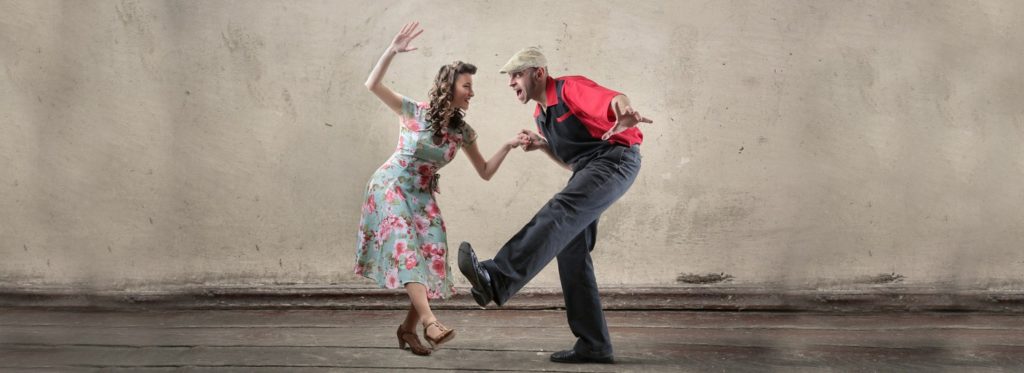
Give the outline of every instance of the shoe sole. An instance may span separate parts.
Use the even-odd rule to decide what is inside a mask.
[[[476,289],[482,288],[482,286],[473,265],[473,259],[475,255],[468,244],[464,242],[460,245],[459,254],[458,266],[463,275],[468,279],[472,286],[471,293],[477,304],[481,307],[485,307],[491,300],[486,294]]]
[[[551,359],[549,360],[556,363],[569,364],[615,364],[614,360],[603,361],[591,360],[561,360]]]
[[[567,364],[615,364],[614,358],[600,359],[585,358],[569,359],[564,360],[551,357],[550,361],[558,363]]]

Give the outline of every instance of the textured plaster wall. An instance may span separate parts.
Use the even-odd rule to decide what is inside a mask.
[[[971,287],[1010,286],[1024,282],[1024,56],[1024,4],[1016,1],[808,1],[622,2],[254,1],[3,1],[0,7],[0,283],[9,286],[64,285],[106,288],[187,285],[323,284],[368,285],[351,273],[358,219],[366,180],[396,147],[398,120],[361,85],[377,58],[404,22],[418,20],[427,31],[415,42],[420,50],[397,57],[385,81],[395,90],[423,101],[437,67],[458,58],[477,65],[476,94],[468,119],[478,131],[485,157],[520,128],[531,128],[532,107],[518,104],[498,68],[521,46],[542,46],[554,75],[581,74],[629,95],[637,108],[657,122],[645,127],[644,166],[632,190],[603,216],[593,258],[603,285],[667,285],[725,277],[732,283],[798,287],[891,281]],[[450,246],[467,239],[490,258],[570,176],[540,154],[515,151],[491,182],[480,180],[462,154],[444,170],[439,201],[449,229]],[[554,264],[536,278],[533,286],[558,286]]]

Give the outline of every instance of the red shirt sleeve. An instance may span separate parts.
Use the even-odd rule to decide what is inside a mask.
[[[606,131],[614,125],[615,117],[610,105],[612,99],[621,93],[604,87],[582,76],[564,77],[563,90],[563,98],[570,109],[578,118]]]
[[[565,102],[574,115],[582,121],[592,136],[598,139],[615,125],[615,115],[611,108],[611,100],[622,93],[603,87],[583,76],[568,76],[560,78],[564,80],[562,95]],[[631,145],[642,142],[642,135],[638,128],[633,128],[611,137],[609,141]]]

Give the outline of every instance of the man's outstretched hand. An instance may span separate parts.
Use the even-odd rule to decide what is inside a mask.
[[[652,120],[643,116],[632,108],[628,103],[622,104],[617,100],[613,100],[612,105],[616,118],[616,122],[614,126],[602,136],[602,140],[607,140],[611,137],[617,134],[634,127],[640,123],[653,123]]]

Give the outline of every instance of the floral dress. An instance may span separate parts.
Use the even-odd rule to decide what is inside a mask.
[[[429,299],[446,298],[455,292],[447,257],[448,249],[445,225],[433,194],[438,192],[438,170],[452,160],[460,147],[472,144],[476,139],[476,132],[468,124],[458,129],[443,128],[440,137],[435,137],[426,118],[428,106],[403,97],[399,142],[395,152],[373,175],[368,184],[357,239],[355,273],[376,281],[382,288],[396,289],[412,281],[426,286]]]

